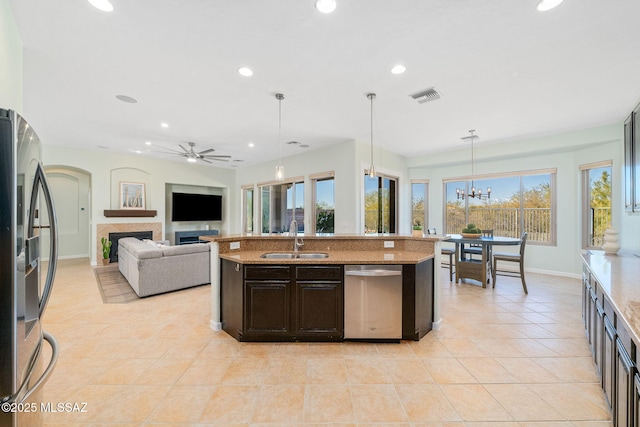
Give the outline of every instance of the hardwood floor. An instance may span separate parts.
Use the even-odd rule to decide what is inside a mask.
[[[174,425],[187,426],[392,426],[396,427],[483,426],[610,427],[611,419],[598,382],[581,323],[580,280],[527,273],[529,295],[524,295],[518,278],[500,278],[495,290],[466,283],[450,284],[447,270],[441,270],[442,329],[428,333],[420,342],[404,341],[398,344],[338,343],[239,343],[224,333],[209,329],[210,289],[208,285],[120,304],[103,304],[88,260],[61,260],[50,304],[44,318],[45,329],[56,337],[62,348],[56,369],[43,390],[46,402],[87,402],[86,413],[64,412],[44,414],[45,426],[91,425],[112,426]]]

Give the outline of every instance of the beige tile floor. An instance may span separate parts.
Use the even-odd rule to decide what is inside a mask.
[[[88,260],[62,260],[59,267],[52,296],[44,321],[45,329],[55,335],[62,347],[59,362],[44,390],[45,402],[87,402],[86,413],[45,413],[45,426],[141,426],[145,425],[202,426],[354,426],[437,427],[490,426],[607,427],[612,423],[600,389],[581,324],[579,280],[532,274],[528,276],[529,296],[523,295],[518,279],[500,277],[495,291],[470,284],[451,284],[446,273],[440,285],[444,326],[419,341],[394,344],[342,343],[239,343],[224,333],[209,329],[209,289],[208,285],[122,304],[103,304]]]

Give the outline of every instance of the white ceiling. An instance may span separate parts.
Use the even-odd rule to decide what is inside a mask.
[[[37,130],[44,143],[123,152],[148,149],[144,141],[170,149],[194,140],[197,151],[210,148],[244,162],[241,166],[278,158],[278,104],[273,94],[282,91],[282,142],[296,140],[311,147],[283,146],[283,156],[349,140],[370,141],[370,105],[365,93],[375,91],[374,144],[409,157],[462,147],[469,129],[477,129],[478,145],[620,122],[640,98],[640,43],[638,38],[639,0],[568,0],[549,12],[537,12],[537,0],[339,0],[334,14],[322,15],[313,6],[314,0],[111,0],[116,9],[111,13],[100,12],[83,0],[9,0],[24,44],[24,114]],[[433,86],[443,98],[420,105],[408,95]],[[254,76],[246,79],[236,72],[241,65],[253,68]],[[400,62],[408,68],[403,75],[391,75],[390,68]],[[117,94],[137,98],[138,104],[126,104],[114,98]],[[215,167],[235,164],[215,162]]]

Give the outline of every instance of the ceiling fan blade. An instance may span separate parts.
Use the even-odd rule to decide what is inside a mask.
[[[212,159],[219,158],[230,158],[233,156],[227,155],[205,155],[200,157]]]
[[[207,163],[210,163],[211,165],[212,162],[208,160],[203,157],[200,157],[201,160]]]
[[[211,152],[215,151],[215,149],[211,149],[213,148],[202,151],[198,152],[197,154],[201,155]]]
[[[189,153],[190,151],[188,150],[180,144],[178,144],[181,149],[182,147],[182,149],[185,153]]]
[[[209,159],[223,162],[227,162],[229,161],[223,158],[209,157]]]

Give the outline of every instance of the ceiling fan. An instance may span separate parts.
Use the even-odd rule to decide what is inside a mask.
[[[188,161],[194,163],[198,161],[196,160],[201,160],[207,163],[213,163],[209,160],[214,160],[219,161],[228,162],[228,159],[232,157],[228,155],[218,155],[206,154],[216,151],[212,148],[198,152],[195,151],[194,148],[196,144],[195,142],[188,142],[189,149],[185,148],[182,144],[178,144],[182,151],[162,147],[170,152],[163,152],[166,154],[171,154],[180,156],[185,157]]]

